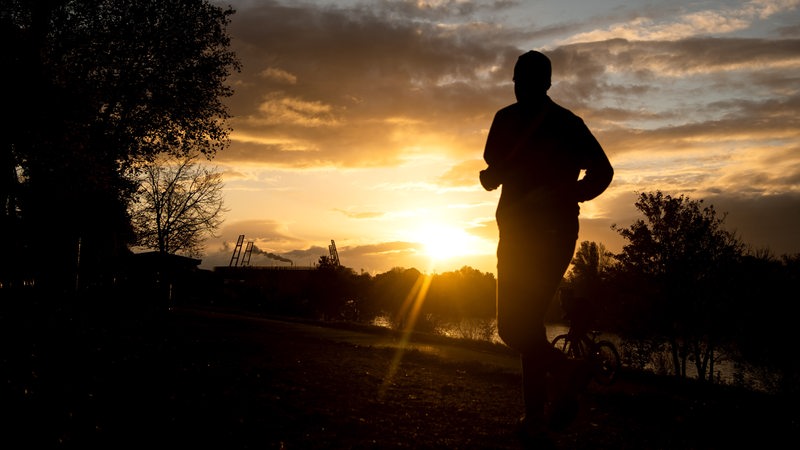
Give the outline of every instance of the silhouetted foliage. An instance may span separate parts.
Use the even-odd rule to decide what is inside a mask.
[[[5,256],[28,268],[25,277],[37,279],[37,283],[71,287],[79,278],[83,284],[102,282],[101,274],[112,270],[133,238],[126,205],[136,186],[129,178],[133,161],[148,160],[163,152],[182,154],[194,148],[209,156],[228,145],[227,110],[221,100],[232,92],[223,82],[232,70],[238,70],[240,64],[230,50],[226,27],[233,12],[200,0],[161,1],[149,0],[53,0],[4,2],[0,23],[3,41],[11,43],[1,57],[9,88],[4,106],[9,113],[0,133],[2,145],[0,197],[4,199],[3,221],[16,227],[5,238],[23,242],[17,254]]]
[[[713,206],[703,206],[703,200],[693,200],[684,196],[674,197],[657,192],[640,194],[635,206],[645,216],[626,228],[614,227],[628,242],[617,257],[622,280],[628,281],[627,299],[641,305],[634,305],[633,311],[639,314],[631,322],[640,334],[645,332],[652,336],[662,336],[669,342],[675,375],[686,376],[686,360],[694,360],[700,379],[713,371],[714,352],[724,334],[720,320],[725,314],[726,305],[730,303],[729,291],[725,288],[729,285],[732,268],[742,255],[744,246],[735,235],[723,228],[724,217],[719,219]]]
[[[496,282],[493,274],[481,272],[465,265],[459,270],[432,275],[431,283],[422,309],[424,313],[434,314],[446,319],[477,318],[490,319],[495,317],[495,304]]]
[[[311,296],[314,300],[314,316],[326,320],[342,320],[357,321],[361,319],[361,310],[368,292],[370,279],[368,274],[357,274],[353,269],[340,265],[327,264],[318,266],[311,280]]]
[[[601,243],[587,241],[583,241],[578,248],[572,261],[572,266],[568,273],[566,278],[578,295],[589,295],[597,290],[606,276],[610,268],[614,263],[613,254],[607,250],[605,246]]]
[[[780,392],[800,392],[800,359],[796,355],[796,334],[797,318],[795,313],[797,288],[800,284],[800,254],[786,255],[778,258],[767,251],[759,251],[744,256],[736,271],[731,274],[729,290],[733,299],[728,316],[730,334],[736,338],[734,350],[738,352],[737,361],[746,366],[753,372],[764,371],[758,381],[772,390]]]
[[[424,280],[424,275],[416,268],[408,269],[397,267],[384,273],[374,276],[368,302],[365,307],[371,316],[385,315],[392,323],[395,328],[403,328],[406,324],[420,288]]]
[[[591,304],[592,309],[595,313],[593,319],[594,324],[603,329],[614,329],[614,324],[610,319],[614,319],[614,314],[607,312],[613,304],[608,279],[615,263],[614,255],[601,243],[586,241],[582,241],[579,246],[572,261],[572,266],[566,275],[561,287],[572,290],[573,295],[587,299]]]
[[[465,265],[460,270],[439,274],[424,274],[416,269],[395,268],[387,272],[377,275],[372,279],[370,293],[363,305],[363,317],[370,319],[380,316],[387,317],[395,328],[402,328],[408,325],[411,319],[415,319],[415,328],[419,330],[432,331],[441,323],[459,324],[466,319],[488,324],[495,316],[495,294],[496,286],[493,274],[481,272]],[[487,333],[477,333],[483,335]]]
[[[223,221],[222,216],[224,212],[222,191],[223,185],[221,172],[197,164],[198,155],[190,155],[180,158],[172,157],[147,164],[141,171],[139,186],[130,209],[136,237],[136,245],[169,254],[182,253],[195,257],[201,256],[203,238],[213,234]]]

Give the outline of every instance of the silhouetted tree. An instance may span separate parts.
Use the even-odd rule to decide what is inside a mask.
[[[729,288],[734,299],[729,316],[731,335],[736,337],[734,350],[738,351],[741,365],[748,368],[749,373],[756,374],[759,382],[772,391],[796,394],[800,392],[800,360],[796,356],[796,336],[797,318],[795,313],[797,288],[800,284],[800,254],[777,257],[767,250],[760,250],[746,254],[733,276]]]
[[[567,275],[567,279],[572,283],[572,287],[581,295],[589,296],[593,295],[598,288],[603,278],[614,263],[613,254],[607,250],[605,246],[601,243],[586,241],[582,241],[573,258],[571,268]]]
[[[408,269],[397,267],[387,272],[374,276],[367,308],[373,316],[386,314],[395,328],[401,329],[406,326],[418,299],[418,295],[423,285],[425,276],[416,268]]]
[[[686,377],[686,361],[691,358],[695,362],[700,379],[713,371],[713,357],[721,332],[719,320],[724,318],[725,303],[730,302],[728,286],[731,269],[743,252],[744,246],[734,234],[723,229],[724,217],[718,217],[713,206],[703,206],[703,200],[693,200],[684,196],[674,197],[657,192],[640,194],[635,206],[645,216],[626,228],[613,227],[628,242],[617,257],[622,271],[632,274],[628,279],[637,280],[637,284],[650,284],[650,289],[639,289],[637,301],[645,304],[652,314],[639,318],[641,327],[647,327],[652,333],[665,337],[670,345],[675,375]]]
[[[582,241],[572,260],[572,264],[561,286],[571,289],[575,296],[586,298],[593,311],[593,324],[606,329],[612,327],[613,315],[612,311],[613,303],[612,295],[609,291],[609,285],[608,280],[610,272],[615,263],[614,256],[601,242]]]
[[[226,27],[233,12],[203,0],[158,1],[154,0],[51,0],[3,2],[0,25],[3,41],[8,43],[1,57],[8,87],[4,104],[8,119],[0,123],[1,174],[17,173],[18,177],[0,177],[0,196],[15,206],[3,209],[4,216],[17,213],[16,230],[4,234],[7,239],[28,242],[22,255],[4,255],[31,264],[36,282],[63,286],[82,274],[83,283],[90,283],[89,273],[108,270],[119,256],[124,255],[133,237],[126,205],[136,186],[129,177],[133,161],[150,160],[162,151],[180,154],[196,149],[210,156],[227,145],[229,129],[225,122],[229,115],[221,99],[233,93],[223,82],[240,65],[230,50]]]
[[[471,267],[465,266],[457,270],[433,275],[423,308],[423,312],[435,314],[447,319],[478,318],[493,318],[495,314],[495,303],[496,283],[493,273],[483,273]]]
[[[357,321],[361,319],[362,309],[369,291],[371,277],[367,274],[358,274],[351,268],[341,265],[327,263],[318,265],[311,279],[311,295],[314,306],[314,314],[319,318],[325,320],[342,320]]]
[[[139,181],[139,188],[131,205],[131,215],[138,246],[157,250],[162,253],[183,253],[197,258],[202,255],[202,241],[208,236],[212,236],[223,220],[222,216],[224,212],[222,191],[223,185],[221,173],[197,162],[198,155],[194,154],[179,158],[163,158],[148,164],[142,169]]]

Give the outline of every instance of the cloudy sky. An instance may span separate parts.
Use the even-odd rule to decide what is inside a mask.
[[[236,93],[229,100],[232,145],[213,161],[225,175],[226,220],[217,237],[208,241],[202,267],[228,266],[239,234],[256,245],[249,264],[313,266],[334,239],[342,265],[377,274],[395,267],[415,267],[425,272],[442,272],[466,266],[494,273],[497,235],[494,212],[499,193],[484,191],[477,181],[486,137],[494,112],[514,101],[510,72],[518,55],[532,49],[545,52],[554,64],[552,99],[581,116],[602,144],[617,172],[611,186],[602,196],[581,206],[581,240],[597,241],[617,253],[624,242],[610,226],[629,226],[639,216],[633,205],[637,193],[655,191],[701,199],[726,215],[725,225],[754,249],[767,249],[777,255],[800,251],[800,0],[617,1],[525,0],[275,1],[240,0],[220,2],[236,9],[229,30],[244,69],[229,80]]]

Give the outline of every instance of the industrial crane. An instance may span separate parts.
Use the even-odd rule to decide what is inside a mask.
[[[340,264],[338,253],[334,240],[331,240],[331,244],[329,245],[330,261],[331,265],[334,266],[339,266]]]

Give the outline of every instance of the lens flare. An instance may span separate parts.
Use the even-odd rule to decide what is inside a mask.
[[[403,355],[407,347],[429,287],[432,279],[432,275],[422,274],[417,280],[409,293],[406,297],[398,313],[397,317],[404,325],[401,338],[380,389],[379,394],[380,399],[384,397],[397,371],[402,360]]]

